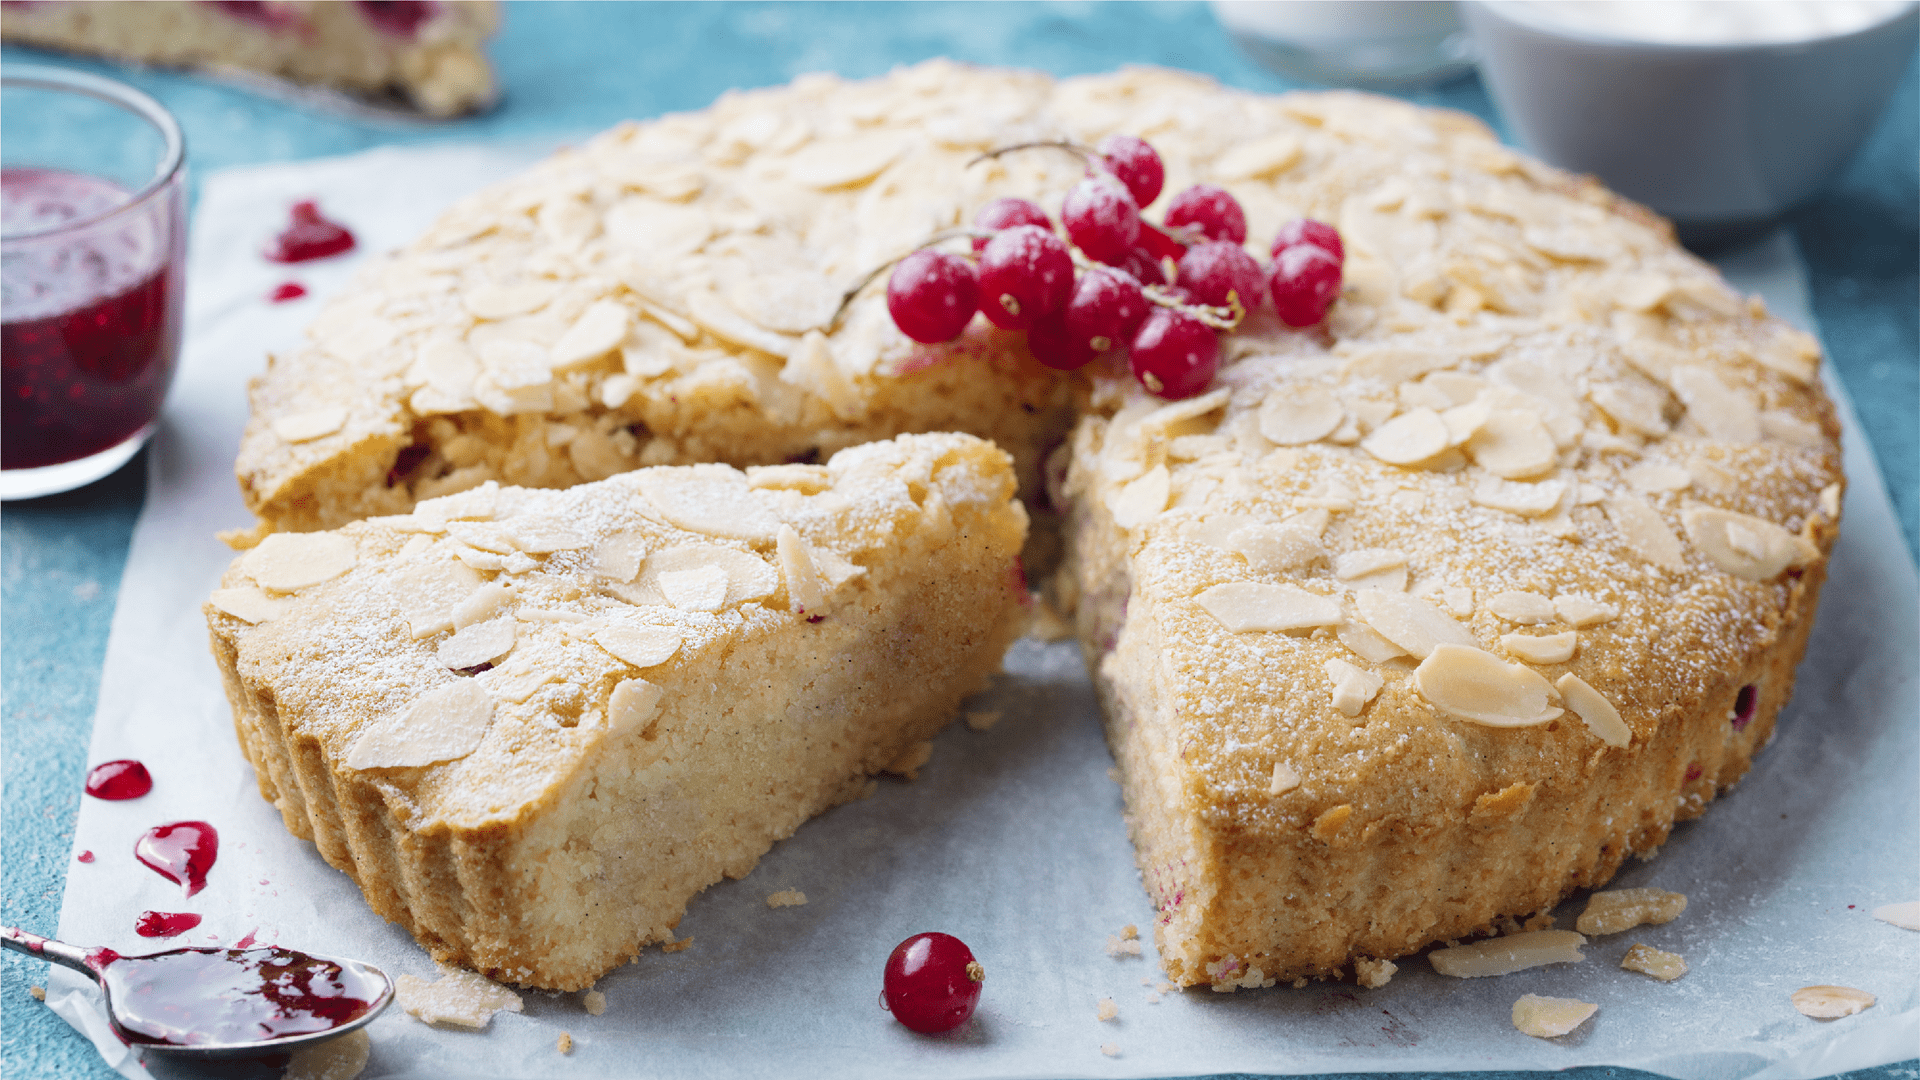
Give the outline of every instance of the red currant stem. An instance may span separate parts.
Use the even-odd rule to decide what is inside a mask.
[[[967,163],[967,168],[1015,151],[1038,148],[1048,148],[1064,150],[1081,156],[1090,168],[1105,169],[1104,159],[1097,150],[1068,140],[1046,140],[1020,143],[994,149],[981,154]]]
[[[1188,304],[1166,293],[1161,285],[1142,285],[1142,292],[1149,301],[1159,306],[1177,309],[1191,315],[1209,327],[1230,332],[1236,329],[1247,313],[1234,291],[1230,291],[1227,306],[1217,306]],[[1076,269],[1083,272],[1106,266],[1085,256],[1080,250],[1069,245],[1069,251]],[[1169,279],[1174,278],[1173,267],[1169,267]]]
[[[838,328],[853,300],[870,285],[899,262],[915,252],[950,240],[962,238],[991,238],[996,231],[967,227],[958,227],[938,232],[914,249],[887,261],[869,271],[854,285],[843,293],[842,298],[833,315],[824,327],[820,328],[825,333],[831,334]],[[962,257],[971,260],[978,260],[972,251],[958,253]]]

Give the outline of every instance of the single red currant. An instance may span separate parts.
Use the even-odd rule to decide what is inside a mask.
[[[1201,305],[1228,306],[1230,293],[1235,294],[1243,309],[1250,312],[1258,309],[1264,303],[1265,271],[1239,244],[1222,241],[1211,241],[1191,247],[1178,264],[1178,281]]]
[[[1342,279],[1340,263],[1333,254],[1316,245],[1303,243],[1279,251],[1271,265],[1270,291],[1277,311],[1283,323],[1296,328],[1314,325],[1322,320],[1339,293]]]
[[[1219,343],[1215,332],[1192,315],[1175,309],[1156,307],[1143,322],[1132,341],[1130,362],[1133,375],[1152,393],[1166,400],[1185,399],[1204,391],[1211,382],[1218,366]]]
[[[1080,276],[1064,313],[1064,328],[1074,340],[1084,345],[1087,359],[1130,340],[1151,307],[1138,281],[1125,271],[1108,267],[1095,267]]]
[[[1170,257],[1177,261],[1185,252],[1186,245],[1150,223],[1143,220],[1139,248],[1156,262],[1161,258]]]
[[[947,342],[960,335],[978,307],[979,285],[973,266],[960,256],[923,248],[907,256],[894,266],[889,279],[887,293],[888,309],[897,327],[910,338],[923,343]]]
[[[1233,196],[1222,188],[1208,184],[1196,184],[1183,191],[1172,200],[1166,212],[1165,222],[1168,227],[1184,227],[1193,229],[1209,240],[1223,240],[1238,244],[1244,243],[1247,233],[1244,210]]]
[[[1093,361],[1097,355],[1087,338],[1075,334],[1068,324],[1066,312],[1054,312],[1027,330],[1027,347],[1035,360],[1047,367],[1062,371],[1076,370]]]
[[[1106,263],[1122,262],[1130,254],[1141,233],[1139,206],[1123,183],[1111,176],[1095,175],[1079,181],[1067,194],[1062,205],[1062,221],[1068,236],[1089,258]]]
[[[964,943],[947,933],[919,933],[898,944],[885,964],[882,1001],[895,1019],[913,1031],[930,1034],[948,1031],[963,1024],[973,1015],[981,994],[985,971]]]
[[[1332,226],[1312,219],[1300,218],[1289,222],[1281,227],[1270,250],[1276,257],[1283,249],[1305,243],[1322,248],[1334,256],[1337,261],[1344,262],[1344,246],[1338,231]]]
[[[1018,225],[1034,225],[1051,230],[1052,224],[1046,213],[1038,204],[1026,199],[1015,197],[1003,197],[991,201],[974,216],[974,227],[997,232]],[[974,252],[982,252],[988,241],[989,237],[974,237],[972,241]]]
[[[1161,193],[1164,183],[1164,166],[1158,153],[1145,141],[1131,135],[1115,134],[1104,138],[1096,148],[1105,167],[1126,186],[1139,207],[1147,207]]]
[[[982,252],[978,269],[981,312],[999,328],[1023,331],[1066,305],[1073,287],[1073,262],[1065,243],[1051,232],[1033,224],[1008,228],[992,238]]]
[[[1143,248],[1136,248],[1117,268],[1122,270],[1144,285],[1165,285],[1167,280],[1164,266],[1161,260]]]

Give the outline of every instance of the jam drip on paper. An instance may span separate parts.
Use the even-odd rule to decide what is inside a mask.
[[[205,887],[208,873],[216,861],[218,850],[218,835],[214,827],[204,821],[181,821],[154,827],[141,836],[135,846],[136,859],[160,875],[186,887],[186,896],[194,896]]]
[[[265,258],[278,263],[299,263],[330,257],[352,250],[356,243],[353,234],[342,225],[326,218],[319,212],[316,201],[306,200],[294,204],[290,211],[291,223],[277,236],[265,252]]]
[[[89,772],[84,785],[87,795],[104,800],[118,801],[140,798],[152,790],[152,778],[144,764],[136,760],[124,759],[101,763]]]

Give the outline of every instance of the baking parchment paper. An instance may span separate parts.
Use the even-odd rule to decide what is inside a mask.
[[[1920,898],[1920,725],[1914,573],[1875,464],[1840,387],[1828,381],[1845,417],[1849,483],[1843,532],[1795,699],[1747,779],[1648,861],[1630,861],[1613,884],[1683,891],[1691,904],[1677,922],[1591,941],[1585,962],[1478,980],[1448,980],[1416,956],[1380,991],[1337,982],[1251,992],[1162,992],[1149,932],[1154,916],[1136,872],[1094,698],[1072,644],[1022,641],[972,709],[1003,713],[991,729],[949,728],[916,782],[882,781],[873,797],[830,811],[778,845],[745,880],[722,882],[695,900],[679,930],[691,949],[647,954],[600,981],[608,1010],[591,1017],[577,995],[526,992],[524,1014],[499,1014],[484,1033],[428,1028],[394,1008],[374,1024],[369,1078],[608,1076],[1046,1077],[1632,1067],[1693,1080],[1814,1077],[1920,1056],[1920,935],[1871,919],[1873,906]],[[125,804],[83,798],[74,843],[98,859],[71,865],[58,933],[64,940],[134,953],[243,938],[370,960],[390,973],[435,976],[434,964],[405,934],[372,914],[351,882],[286,832],[236,747],[199,607],[231,557],[214,532],[248,523],[231,470],[246,411],[244,386],[270,348],[286,347],[367,254],[407,243],[452,199],[519,168],[546,148],[438,147],[230,170],[207,177],[192,236],[187,342],[183,368],[150,457],[150,481],[112,622],[90,759],[140,758],[156,778],[152,794]],[[895,942],[933,928],[967,940],[988,971],[978,1018],[950,1037],[915,1037],[878,1007],[881,965]],[[214,822],[223,843],[207,889],[193,899],[133,861],[132,843],[146,827],[183,818]],[[356,256],[289,269],[257,255],[296,199],[312,197],[360,235]],[[1792,243],[1779,234],[1722,264],[1736,284],[1802,327],[1812,325]],[[92,983],[55,967],[47,998],[126,1077],[149,1075],[105,1029]],[[1526,992],[1597,1002],[1599,1014],[1571,1037],[1542,1042],[1512,1028],[1510,1004]],[[1824,1024],[1796,1013],[1789,992],[1824,982],[1866,988],[1879,1003],[1862,1014]],[[1617,966],[1635,941],[1683,954],[1692,972],[1667,986]],[[169,943],[135,937],[134,920],[147,909],[203,913],[199,929]],[[1128,923],[1143,928],[1146,957],[1110,957],[1103,944]],[[308,285],[309,299],[275,306],[264,296],[290,277]],[[806,893],[806,905],[770,910],[764,898],[789,887]],[[1113,998],[1118,1018],[1097,1020],[1100,999]]]

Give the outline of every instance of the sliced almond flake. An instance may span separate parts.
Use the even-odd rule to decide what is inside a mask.
[[[1332,434],[1346,418],[1345,410],[1328,390],[1315,386],[1303,387],[1283,386],[1269,392],[1258,410],[1258,424],[1261,435],[1271,442],[1283,446],[1300,445],[1315,442]]]
[[[636,476],[640,492],[672,525],[704,535],[749,541],[773,542],[781,521],[748,486],[745,475],[725,466],[711,465],[686,468],[644,470]]]
[[[709,211],[701,207],[683,205],[637,196],[624,199],[610,206],[603,221],[606,237],[611,244],[646,267],[670,267],[702,247],[714,233],[716,225]]]
[[[1873,994],[1854,988],[1832,985],[1817,985],[1800,988],[1792,993],[1791,999],[1796,1009],[1804,1015],[1817,1019],[1834,1019],[1858,1013],[1872,1007],[1877,1001]]]
[[[1473,504],[1503,511],[1526,517],[1540,517],[1549,514],[1558,507],[1568,488],[1566,482],[1559,480],[1536,482],[1519,482],[1487,477],[1481,479],[1468,497]]]
[[[451,624],[455,629],[464,629],[475,624],[493,619],[510,610],[514,600],[514,593],[509,583],[495,582],[480,586],[452,607],[450,614]]]
[[[1445,394],[1454,406],[1470,404],[1488,385],[1487,380],[1479,375],[1455,371],[1442,370],[1429,373],[1422,380],[1423,384],[1434,388]]]
[[[818,141],[805,147],[785,160],[786,179],[801,186],[824,190],[851,186],[872,180],[896,160],[905,148],[900,136],[875,134],[871,136]]]
[[[757,554],[715,545],[691,544],[672,546],[648,557],[641,579],[643,584],[650,583],[666,592],[659,579],[662,575],[716,567],[726,575],[727,585],[722,602],[724,608],[764,598],[779,588],[780,580],[775,568]]]
[[[461,628],[440,645],[436,652],[439,662],[448,669],[458,671],[497,661],[513,649],[515,641],[515,620],[509,616],[503,616]]]
[[[1226,406],[1231,398],[1230,390],[1223,387],[1205,394],[1158,406],[1142,416],[1138,423],[1138,430],[1142,436],[1152,439],[1164,438],[1170,430],[1189,421],[1198,419]]]
[[[789,355],[780,375],[782,381],[799,388],[824,401],[838,419],[850,421],[862,419],[867,413],[867,401],[853,381],[841,370],[828,346],[827,338],[817,329],[805,334]]]
[[[1473,591],[1470,587],[1460,586],[1446,586],[1439,589],[1442,602],[1447,611],[1458,618],[1468,618],[1473,614],[1475,604]]]
[[[1564,663],[1572,658],[1577,648],[1577,631],[1568,631],[1557,634],[1541,636],[1507,634],[1500,637],[1499,644],[1504,651],[1530,664],[1545,665]]]
[[[1476,647],[1444,644],[1435,646],[1414,673],[1415,685],[1423,696],[1442,711],[1457,718],[1492,727],[1524,727],[1545,723],[1561,715],[1562,710],[1547,703],[1554,690],[1543,676],[1522,665],[1508,663]]]
[[[552,382],[553,374],[548,362],[549,350],[534,342],[514,339],[498,338],[485,341],[478,345],[478,352],[485,376],[491,379],[494,386],[504,390],[513,390],[546,386]]]
[[[1635,944],[1627,952],[1620,963],[1623,969],[1646,974],[1662,982],[1671,982],[1685,975],[1689,969],[1683,957],[1677,954],[1661,950],[1642,944]]]
[[[1459,354],[1437,349],[1400,346],[1366,346],[1344,351],[1340,372],[1347,379],[1374,378],[1391,387],[1434,371],[1458,366],[1463,357]]]
[[[303,443],[338,432],[346,422],[348,411],[345,407],[328,406],[284,416],[273,421],[272,428],[276,435],[288,443]]]
[[[829,489],[833,482],[832,474],[824,465],[783,464],[757,467],[748,470],[749,487],[776,490],[792,490],[811,495]]]
[[[741,316],[765,330],[782,334],[799,335],[827,326],[840,302],[840,290],[796,252],[797,257],[784,261],[756,256],[750,261],[752,267],[723,284],[723,297]]]
[[[504,556],[518,551],[503,525],[492,522],[448,522],[447,535],[470,547]]]
[[[251,624],[259,624],[271,621],[285,613],[292,605],[291,597],[271,597],[257,587],[243,586],[235,588],[226,588],[213,591],[208,601],[217,609]]]
[[[1395,549],[1374,548],[1349,551],[1339,556],[1335,563],[1334,575],[1345,582],[1396,568],[1405,568],[1407,561],[1405,553]]]
[[[1165,465],[1156,465],[1111,493],[1107,501],[1108,508],[1116,524],[1123,529],[1139,528],[1166,510],[1171,494],[1171,476]]]
[[[1597,936],[1619,933],[1643,925],[1665,925],[1684,912],[1689,902],[1684,894],[1653,888],[1630,888],[1591,893],[1585,909],[1578,918],[1576,928],[1580,933]]]
[[[1604,695],[1570,672],[1563,675],[1555,684],[1568,709],[1580,716],[1590,732],[1608,746],[1623,748],[1631,743],[1632,733],[1613,704]]]
[[[1409,579],[1408,567],[1401,565],[1354,577],[1342,583],[1353,590],[1380,590],[1394,592],[1404,591],[1407,587]]]
[[[1608,517],[1630,549],[1645,562],[1669,570],[1685,569],[1684,548],[1660,514],[1640,498],[1623,494],[1610,497],[1602,504]]]
[[[638,573],[647,553],[644,536],[634,532],[620,532],[605,538],[595,546],[593,560],[594,572],[603,579],[616,582],[631,582]]]
[[[721,340],[743,348],[753,349],[783,359],[789,358],[797,346],[796,338],[767,330],[740,316],[715,293],[698,289],[685,297],[686,308],[695,322]]]
[[[477,377],[472,390],[473,398],[483,409],[500,416],[512,416],[533,413],[546,413],[554,411],[555,394],[551,378],[542,383],[505,386],[498,381],[493,373],[489,372]],[[518,380],[522,375],[516,374],[507,377]]]
[[[1671,278],[1657,273],[1635,273],[1620,276],[1616,281],[1611,294],[1617,305],[1625,310],[1642,312],[1649,311],[1663,303],[1674,291],[1675,285]]]
[[[517,550],[530,554],[545,554],[561,551],[582,550],[592,545],[591,540],[562,522],[532,518],[509,521],[506,531],[508,539]]]
[[[437,1024],[443,1023],[474,1029],[486,1028],[494,1014],[500,1011],[521,1012],[523,1007],[520,997],[512,991],[472,972],[450,971],[442,978],[433,982],[408,974],[402,974],[395,981],[395,999],[407,1013],[426,1023]]]
[[[588,306],[575,320],[573,324],[550,349],[549,362],[553,368],[562,370],[598,359],[616,349],[627,336],[631,322],[631,313],[622,304],[609,300],[598,300]]]
[[[1449,408],[1439,414],[1447,429],[1449,447],[1462,446],[1484,427],[1492,414],[1492,407],[1485,398]]]
[[[1351,651],[1362,658],[1376,664],[1402,656],[1407,655],[1406,650],[1376,632],[1364,623],[1350,620],[1342,623],[1337,627],[1337,635],[1342,643]]]
[[[1820,504],[1823,515],[1830,521],[1837,521],[1841,514],[1843,489],[1840,483],[1832,483],[1821,490],[1819,497]]]
[[[1655,493],[1685,490],[1693,484],[1692,474],[1685,469],[1666,463],[1649,461],[1637,465],[1627,470],[1623,475],[1629,486],[1642,493]]]
[[[381,712],[358,734],[346,756],[346,766],[356,769],[415,767],[466,757],[479,747],[493,718],[494,699],[474,680],[462,678],[443,684],[418,698],[403,712]]]
[[[1682,523],[1688,537],[1716,567],[1735,576],[1756,581],[1770,580],[1789,567],[1805,565],[1819,554],[1807,541],[1764,519],[1721,509],[1693,507],[1682,512]]]
[[[330,580],[345,573],[357,564],[357,549],[351,537],[334,533],[274,533],[247,552],[240,560],[240,569],[265,589],[278,592],[291,592]]]
[[[1810,335],[1796,329],[1785,329],[1752,349],[1751,356],[1756,362],[1802,385],[1810,385],[1816,381],[1821,354],[1818,342]]]
[[[682,610],[711,612],[720,610],[724,606],[728,587],[728,575],[721,566],[707,565],[687,570],[669,571],[658,574],[653,580],[660,592],[673,606]]]
[[[1552,600],[1540,594],[1530,591],[1510,590],[1494,594],[1486,598],[1485,605],[1497,616],[1507,621],[1524,625],[1533,625],[1555,621],[1556,613]]]
[[[483,579],[468,566],[458,561],[429,562],[403,571],[391,579],[390,592],[399,602],[412,637],[417,640],[454,628],[454,612],[457,605],[484,584]]]
[[[668,625],[617,623],[595,632],[591,637],[601,648],[622,661],[636,668],[645,669],[664,663],[679,651],[683,642],[680,628]]]
[[[789,596],[790,610],[795,613],[820,612],[824,608],[827,595],[826,584],[815,564],[808,544],[792,526],[782,523],[777,538],[777,553]]]
[[[1275,762],[1272,772],[1268,790],[1268,795],[1279,795],[1299,787],[1302,781],[1300,774],[1293,766],[1285,762]]]
[[[1363,433],[1372,433],[1386,424],[1399,412],[1399,404],[1394,400],[1375,398],[1362,398],[1352,402],[1349,410],[1357,421]]]
[[[461,520],[485,520],[493,518],[499,506],[500,489],[496,481],[488,481],[478,487],[452,494],[422,501],[415,506],[413,516],[422,523],[439,522],[438,529],[444,529],[445,523]]]
[[[516,618],[523,621],[576,624],[588,621],[588,616],[580,612],[554,608],[524,608],[516,611]]]
[[[1598,1011],[1598,1005],[1573,999],[1543,996],[1529,993],[1516,1000],[1511,1010],[1511,1019],[1515,1028],[1525,1034],[1539,1038],[1554,1038],[1567,1035],[1584,1023]]]
[[[1195,596],[1195,602],[1228,629],[1236,633],[1255,631],[1283,631],[1336,625],[1345,620],[1338,604],[1330,599],[1293,586],[1240,582],[1217,584]]]
[[[1356,594],[1355,603],[1364,621],[1371,629],[1416,657],[1426,659],[1438,646],[1447,645],[1474,650],[1480,647],[1468,629],[1428,601],[1398,592],[1368,589]]]
[[[1500,408],[1491,410],[1486,420],[1464,444],[1464,449],[1477,465],[1506,479],[1528,479],[1550,472],[1558,463],[1557,447],[1550,433],[1538,415],[1525,410]]]
[[[1874,918],[1898,927],[1910,930],[1920,930],[1920,900],[1882,905],[1874,909],[1872,913]]]
[[[1212,171],[1215,178],[1223,182],[1245,181],[1269,178],[1290,169],[1302,159],[1304,149],[1298,136],[1288,131],[1236,144],[1214,161]]]
[[[1389,420],[1360,442],[1361,447],[1374,457],[1389,464],[1412,465],[1435,456],[1449,446],[1449,430],[1439,414],[1428,408],[1419,408]]]
[[[1377,673],[1365,670],[1339,659],[1329,659],[1322,666],[1332,684],[1332,705],[1347,717],[1356,717],[1384,686],[1384,678]]]
[[[1617,610],[1606,604],[1584,597],[1572,595],[1562,595],[1554,598],[1554,609],[1563,622],[1577,629],[1609,622],[1618,617]]]
[[[1668,433],[1670,426],[1665,418],[1663,397],[1657,389],[1639,381],[1597,382],[1589,391],[1589,400],[1622,428],[1648,437],[1662,437]]]
[[[560,291],[557,285],[544,282],[531,282],[512,285],[505,285],[488,282],[465,288],[460,295],[463,303],[469,313],[482,320],[500,320],[537,311],[547,306]]]
[[[1727,386],[1710,368],[1697,365],[1680,365],[1667,374],[1669,384],[1688,409],[1688,415],[1711,439],[1733,443],[1752,443],[1760,441],[1761,436],[1758,409],[1747,393]]]
[[[1761,432],[1767,438],[1800,447],[1819,448],[1826,446],[1828,441],[1824,432],[1818,425],[1802,419],[1784,408],[1761,412],[1758,419]]]
[[[1396,389],[1396,395],[1403,408],[1409,409],[1420,408],[1429,408],[1442,413],[1454,407],[1456,403],[1444,392],[1423,380],[1416,382],[1401,383]]]
[[[1514,934],[1461,946],[1434,950],[1428,955],[1435,970],[1441,974],[1459,978],[1498,976],[1555,963],[1579,962],[1585,958],[1579,950],[1587,940],[1575,931],[1541,930]]]

